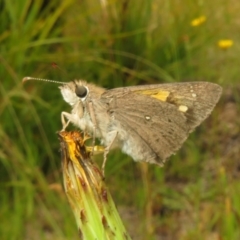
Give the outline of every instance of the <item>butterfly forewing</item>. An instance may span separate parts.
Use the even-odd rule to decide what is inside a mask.
[[[150,98],[153,98],[159,101],[168,103],[175,106],[179,111],[184,113],[188,117],[189,123],[193,128],[200,124],[211,112],[218,101],[222,92],[222,88],[218,85],[213,83],[205,82],[187,82],[185,83],[180,83],[162,84],[150,85],[136,86],[121,88],[117,88],[107,91],[102,95],[102,99],[113,99],[116,101],[121,98],[127,98],[131,101],[129,93],[134,93],[137,95],[146,96]],[[131,95],[132,101],[135,102],[133,95]],[[145,98],[140,98],[140,101],[145,101]]]
[[[122,139],[123,143],[123,150],[137,160],[138,156],[140,157],[144,156],[145,160],[150,162],[159,163],[178,150],[186,139],[189,133],[205,119],[209,115],[219,99],[221,92],[221,87],[215,84],[204,82],[194,82],[190,83],[185,83],[165,84],[119,88],[106,91],[100,99],[108,103],[109,111],[117,125],[128,132],[126,139]]]

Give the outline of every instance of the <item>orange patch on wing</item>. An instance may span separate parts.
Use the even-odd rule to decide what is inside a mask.
[[[156,89],[149,89],[147,90],[139,90],[135,91],[136,93],[150,96],[150,97],[155,98],[162,101],[166,101],[168,96],[169,96],[170,92],[169,91],[165,91]]]

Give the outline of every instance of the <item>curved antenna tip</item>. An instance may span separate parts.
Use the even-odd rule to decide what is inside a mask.
[[[23,83],[31,79],[30,77],[25,77],[22,79],[22,83]]]

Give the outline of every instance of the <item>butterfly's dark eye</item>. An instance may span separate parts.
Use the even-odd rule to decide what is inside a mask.
[[[76,85],[75,92],[78,97],[82,98],[86,97],[86,96],[88,92],[86,87],[82,86]]]

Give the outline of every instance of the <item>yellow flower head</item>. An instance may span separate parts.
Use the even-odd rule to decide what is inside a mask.
[[[200,25],[204,23],[206,20],[206,16],[202,15],[204,16],[201,16],[192,20],[191,22],[191,26],[195,27]]]
[[[232,47],[233,43],[233,41],[229,39],[222,39],[224,40],[219,40],[218,43],[218,47],[222,49],[227,49],[231,47]]]

